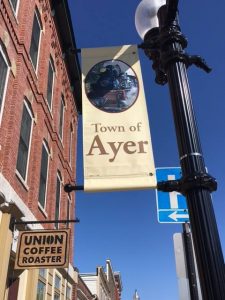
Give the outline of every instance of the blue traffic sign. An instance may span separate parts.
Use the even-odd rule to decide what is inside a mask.
[[[189,217],[186,199],[183,195],[177,192],[164,192],[156,190],[157,209],[158,221],[161,223],[182,223],[189,222]],[[171,180],[175,180],[180,179],[182,175],[181,172],[181,168],[156,168],[156,174],[157,182]]]

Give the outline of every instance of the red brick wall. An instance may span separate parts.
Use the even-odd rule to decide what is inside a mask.
[[[64,184],[75,180],[75,161],[77,137],[76,129],[77,127],[77,114],[75,104],[75,100],[70,90],[70,84],[65,64],[62,58],[62,53],[53,18],[50,11],[49,2],[42,0],[37,1],[33,0],[22,0],[19,4],[19,9],[16,17],[13,12],[8,0],[4,0],[0,2],[0,42],[6,46],[6,53],[12,66],[9,77],[2,120],[0,127],[0,142],[1,146],[0,155],[0,171],[9,182],[16,192],[30,209],[37,219],[44,220],[46,216],[38,207],[38,198],[42,143],[44,138],[47,141],[51,151],[51,158],[49,162],[46,211],[48,219],[54,219],[55,207],[57,169],[61,172]],[[28,173],[27,181],[25,185],[19,180],[15,173],[16,167],[18,147],[24,96],[30,102],[36,121],[33,127]],[[35,6],[39,10],[43,29],[41,37],[38,65],[36,74],[29,56],[30,43]],[[50,55],[52,57],[56,71],[51,112],[48,107],[46,99],[48,67]],[[63,93],[66,105],[64,117],[63,140],[63,144],[58,134],[59,116],[59,111],[61,99],[61,93]],[[71,121],[75,130],[73,144],[73,157],[71,167],[68,161],[69,157],[70,125]],[[67,194],[64,192],[62,186],[61,199],[61,208],[60,219],[66,219]],[[74,218],[75,205],[74,194],[72,196],[71,218]],[[72,253],[73,238],[71,238],[71,251]],[[53,225],[49,225],[45,228],[53,228]]]

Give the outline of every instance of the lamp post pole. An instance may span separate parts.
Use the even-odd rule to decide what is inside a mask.
[[[186,197],[189,211],[191,228],[196,256],[202,295],[204,300],[225,300],[225,272],[223,255],[213,208],[211,198],[210,192],[216,190],[216,181],[207,173],[201,148],[197,126],[193,108],[187,73],[187,66],[194,64],[208,72],[209,69],[201,58],[197,56],[189,56],[185,54],[184,49],[187,45],[186,40],[182,34],[177,19],[177,8],[178,0],[167,1],[167,5],[162,5],[158,12],[158,16],[159,26],[151,29],[145,34],[144,39],[143,47],[147,56],[153,61],[153,68],[156,72],[156,82],[160,84],[164,84],[168,82],[170,93],[175,126],[181,166],[183,176],[180,181],[171,181],[165,182],[158,186],[158,189],[166,191],[176,190],[182,192]],[[142,0],[146,3],[147,0]]]

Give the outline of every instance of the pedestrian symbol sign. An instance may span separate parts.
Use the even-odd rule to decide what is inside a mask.
[[[157,209],[158,221],[161,223],[182,223],[189,222],[188,208],[187,207],[186,198],[181,194],[177,192],[164,192],[156,190]],[[157,182],[171,180],[175,180],[180,179],[182,175],[181,172],[181,168],[157,168],[156,171]]]

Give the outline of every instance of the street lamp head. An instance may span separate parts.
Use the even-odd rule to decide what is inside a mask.
[[[135,25],[138,33],[143,40],[144,40],[145,35],[148,31],[152,29],[152,28],[159,27],[159,24],[157,14],[160,7],[166,4],[166,0],[142,0],[138,6],[135,13]]]

